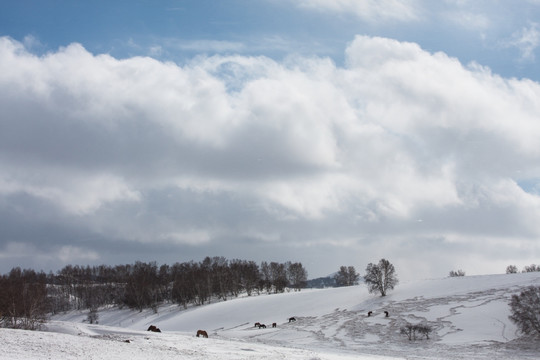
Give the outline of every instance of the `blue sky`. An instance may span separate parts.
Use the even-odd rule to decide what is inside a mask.
[[[387,1],[388,7],[396,7],[393,3],[401,3],[403,8],[410,8],[409,14],[399,9],[392,13],[372,1],[341,1],[342,9],[334,9],[329,1],[261,0],[257,1],[241,0],[214,1],[210,0],[146,1],[5,1],[1,3],[0,28],[3,34],[21,41],[29,35],[37,41],[35,52],[51,51],[74,42],[80,43],[93,53],[107,53],[120,58],[138,55],[155,57],[163,60],[184,61],[198,54],[237,53],[281,58],[297,52],[306,55],[327,56],[339,63],[343,60],[343,48],[358,34],[387,37],[417,43],[430,52],[442,51],[464,63],[475,61],[504,76],[527,77],[537,80],[539,75],[534,59],[538,42],[538,2],[525,0],[516,2],[504,1]],[[372,12],[358,13],[358,2],[374,8]],[[527,45],[532,49],[529,56],[524,49]]]
[[[361,273],[367,264],[385,257],[394,263],[404,279],[417,277],[419,273],[440,277],[460,267],[470,274],[503,272],[507,264],[523,266],[539,262],[540,210],[540,75],[538,64],[540,37],[540,2],[536,0],[506,1],[240,0],[218,1],[22,1],[0,1],[0,67],[0,107],[0,256],[3,273],[16,266],[53,270],[66,264],[130,263],[139,260],[170,264],[209,256],[274,261],[302,261],[311,277],[330,274],[343,265],[354,265]]]

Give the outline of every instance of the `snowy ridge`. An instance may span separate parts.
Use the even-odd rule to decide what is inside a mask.
[[[7,351],[0,355],[0,359],[34,359],[39,358],[76,359],[80,351],[89,359],[130,359],[167,358],[192,359],[392,359],[539,359],[540,343],[520,336],[514,324],[509,321],[509,297],[530,285],[540,286],[540,273],[479,276],[425,280],[400,284],[386,298],[369,294],[365,286],[312,290],[241,298],[184,310],[176,305],[162,306],[156,314],[150,310],[141,312],[117,309],[102,310],[99,314],[99,325],[84,324],[87,313],[69,313],[54,317],[47,325],[48,332],[31,332],[2,329],[0,334],[7,344]],[[429,340],[410,341],[398,331],[406,322],[429,324],[433,329]],[[195,338],[195,332],[199,329],[205,329],[210,335],[209,339]],[[150,333],[145,331],[150,324],[158,326],[163,333]],[[254,326],[255,321],[266,324],[266,330]],[[297,322],[288,322],[288,317],[296,317]],[[391,316],[385,318],[384,311],[388,311]],[[373,315],[368,318],[367,311],[373,311]],[[274,321],[278,327],[272,328]]]

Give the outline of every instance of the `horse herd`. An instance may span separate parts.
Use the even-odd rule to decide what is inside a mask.
[[[204,330],[198,330],[196,334],[196,338],[201,336],[205,338],[208,338],[208,333]],[[150,325],[147,331],[158,332],[162,332],[159,328],[154,325]],[[254,327],[258,327],[259,329],[266,328],[268,327],[264,324],[259,322],[254,323]],[[291,316],[288,320],[289,324],[291,322],[295,322],[296,318]],[[367,314],[368,317],[371,317],[373,315],[373,311],[369,311]],[[277,327],[277,323],[273,322],[275,323],[272,323],[272,328],[276,328]],[[385,317],[389,317],[389,313],[388,311],[384,311],[385,315]]]
[[[201,336],[205,338],[208,338],[208,333],[204,330],[198,330],[196,334],[196,338]],[[156,332],[162,332],[159,328],[154,325],[150,325],[147,331]],[[256,322],[254,326],[259,328],[259,329],[268,327],[266,325],[259,322]],[[289,324],[291,322],[295,322],[297,318],[292,317],[288,319]],[[277,327],[277,323],[273,322],[275,323],[272,323],[272,327],[275,328]]]

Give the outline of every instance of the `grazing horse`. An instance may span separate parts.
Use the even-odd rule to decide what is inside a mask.
[[[266,325],[264,324],[259,324],[259,329],[264,328],[266,328]]]
[[[196,336],[197,337],[201,336],[205,338],[208,338],[208,335],[206,331],[202,330],[198,330]]]
[[[276,328],[277,327],[277,323],[273,322],[275,323],[272,323],[272,328]]]
[[[296,318],[294,317],[292,317],[288,319],[289,323],[291,322],[295,322],[296,320]]]
[[[161,332],[161,330],[154,325],[150,325],[148,329],[146,330],[148,331],[157,332]]]
[[[370,317],[373,313],[374,312],[370,311],[368,313],[368,317]]]
[[[384,311],[385,315],[385,317],[389,317],[389,312],[388,311]]]
[[[256,322],[254,325],[254,327],[260,327],[261,323],[260,322]]]

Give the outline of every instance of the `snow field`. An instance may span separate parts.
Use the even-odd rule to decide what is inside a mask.
[[[140,359],[144,358],[193,359],[382,359],[540,359],[540,342],[523,338],[508,318],[510,311],[508,304],[511,295],[530,285],[540,285],[540,273],[479,276],[425,280],[400,284],[386,297],[369,294],[364,286],[315,290],[238,298],[218,303],[184,309],[176,305],[163,305],[155,314],[151,309],[140,312],[127,309],[104,309],[99,312],[99,325],[84,324],[87,312],[72,312],[55,316],[47,325],[48,332],[30,332],[2,329],[1,336],[7,349],[0,359]],[[398,331],[407,323],[427,323],[433,330],[428,340],[410,341]],[[210,334],[210,339],[195,338],[197,329],[204,329]],[[158,326],[163,333],[151,333],[144,331],[152,324]],[[253,326],[255,322],[265,323],[268,327],[262,330]],[[291,315],[297,318],[296,323],[286,321]],[[368,318],[367,311],[373,311],[373,315]],[[391,315],[387,318],[384,314],[385,309]],[[278,323],[276,328],[270,327],[273,322]]]

